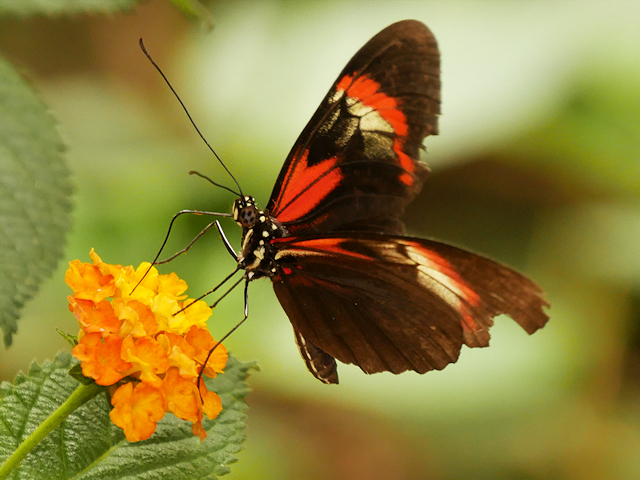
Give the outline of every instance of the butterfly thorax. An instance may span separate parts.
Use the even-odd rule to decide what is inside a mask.
[[[241,250],[238,260],[239,267],[247,271],[247,278],[251,280],[263,277],[271,277],[277,273],[277,265],[274,259],[275,252],[270,240],[286,236],[288,232],[276,219],[268,215],[266,211],[256,208],[254,197],[244,196],[236,200],[233,207],[233,218],[243,229]]]

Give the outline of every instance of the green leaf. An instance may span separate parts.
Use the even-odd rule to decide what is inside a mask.
[[[67,333],[58,328],[56,328],[56,332],[64,338],[69,343],[72,348],[75,347],[78,343],[78,336]]]
[[[62,157],[63,145],[55,127],[55,121],[30,87],[9,64],[0,58],[0,326],[4,332],[4,344],[11,345],[12,336],[17,330],[17,319],[24,302],[34,296],[41,282],[52,273],[63,254],[64,238],[70,227],[71,194],[72,190],[68,170]]]
[[[246,405],[243,400],[249,390],[245,380],[254,364],[244,364],[230,356],[225,373],[214,379],[207,379],[207,387],[219,394],[222,400],[223,410],[216,419],[202,422],[209,436],[202,442],[191,433],[191,423],[167,414],[149,440],[136,443],[127,443],[120,429],[111,424],[109,417],[110,407],[104,394],[95,397],[73,413],[27,456],[10,477],[24,479],[66,478],[83,479],[150,478],[192,479],[212,478],[229,472],[228,464],[238,461],[234,454],[240,450],[245,437],[242,432],[245,427]],[[13,384],[3,383],[0,387],[0,461],[4,461],[28,435],[74,392],[79,383],[66,373],[76,362],[68,352],[61,352],[53,362],[46,362],[42,367],[32,363],[28,377],[20,373]]]
[[[143,0],[0,0],[0,16],[24,17],[38,15],[52,16],[63,15],[70,15],[84,13],[111,13],[123,10],[130,9]]]
[[[94,383],[93,379],[83,375],[81,365],[77,363],[71,367],[68,372],[69,375],[80,383],[80,384],[87,385]]]

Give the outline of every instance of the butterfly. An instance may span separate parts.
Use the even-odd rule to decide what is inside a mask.
[[[487,258],[435,241],[403,236],[405,230],[399,216],[420,190],[428,169],[419,159],[424,138],[438,133],[437,122],[440,111],[439,51],[434,36],[423,23],[407,19],[387,27],[365,44],[346,65],[295,143],[282,168],[265,209],[259,209],[253,197],[241,195],[233,205],[233,218],[242,228],[242,248],[236,259],[247,283],[265,277],[270,279],[277,297],[292,324],[295,340],[309,371],[323,383],[338,384],[337,361],[358,366],[367,374],[387,371],[396,374],[410,370],[422,373],[441,369],[457,360],[462,346],[483,347],[489,344],[489,330],[495,316],[506,313],[531,335],[548,321],[541,289],[528,278]]]

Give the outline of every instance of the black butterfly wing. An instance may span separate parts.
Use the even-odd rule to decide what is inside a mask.
[[[463,344],[473,347],[488,346],[490,328],[496,315],[507,314],[531,334],[544,325],[549,319],[542,307],[548,306],[539,287],[532,281],[511,269],[486,258],[438,242],[413,238],[354,233],[347,235],[292,237],[272,240],[280,270],[272,279],[276,295],[293,325],[298,345],[310,371],[324,383],[338,383],[335,360],[358,365],[366,373],[389,371],[396,374],[408,370],[424,373],[456,361]]]
[[[427,27],[418,21],[408,20],[393,24],[382,31],[361,48],[346,66],[299,137],[282,168],[267,206],[267,211],[287,228],[292,235],[300,235],[334,231],[367,231],[391,234],[403,234],[403,226],[398,217],[420,189],[428,168],[418,160],[423,138],[436,133],[440,99],[439,57],[436,41]]]

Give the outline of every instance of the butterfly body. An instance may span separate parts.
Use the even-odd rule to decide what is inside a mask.
[[[415,371],[421,373],[442,368],[457,360],[462,346],[488,346],[488,330],[497,314],[507,314],[531,334],[549,320],[542,307],[548,306],[536,284],[515,271],[483,257],[434,241],[403,236],[405,230],[400,218],[407,204],[417,195],[429,170],[419,158],[425,136],[437,134],[437,119],[440,112],[439,55],[435,39],[427,27],[418,21],[408,20],[392,24],[370,40],[346,66],[299,137],[284,164],[265,210],[258,209],[252,197],[242,196],[234,202],[233,217],[243,230],[242,247],[237,261],[248,282],[265,276],[271,279],[276,294],[293,326],[295,339],[305,363],[314,376],[325,383],[338,383],[336,360],[357,365],[366,373]]]

